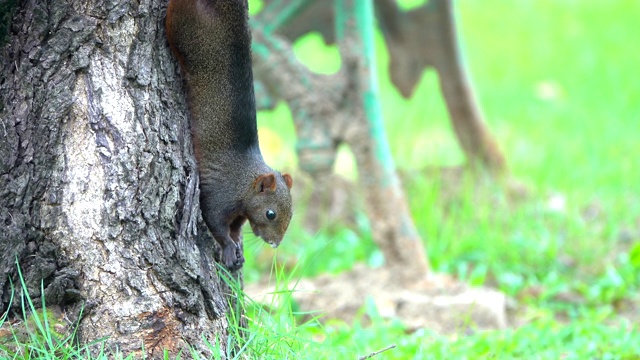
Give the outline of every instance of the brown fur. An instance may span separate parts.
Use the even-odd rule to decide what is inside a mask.
[[[215,239],[222,247],[222,262],[228,269],[237,269],[243,264],[241,227],[247,219],[254,233],[273,246],[279,245],[287,229],[292,214],[290,190],[292,183],[291,175],[278,173],[264,163],[258,142],[250,47],[251,41],[246,0],[170,0],[167,10],[166,29],[170,46],[178,61],[184,77],[191,119],[192,135],[200,179],[200,203],[204,220]],[[276,217],[270,220],[267,216],[272,210]]]

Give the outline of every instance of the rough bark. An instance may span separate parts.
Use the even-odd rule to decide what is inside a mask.
[[[16,258],[20,264],[31,296],[41,304],[40,284],[42,280],[47,305],[61,305],[74,321],[82,311],[78,334],[81,343],[107,337],[106,348],[139,355],[143,346],[148,356],[158,357],[166,347],[173,355],[189,344],[206,355],[202,337],[214,342],[217,336],[226,348],[226,291],[217,274],[214,256],[218,249],[201,225],[197,178],[181,82],[166,43],[163,27],[165,0],[140,1],[56,0],[46,1],[20,1],[11,25],[7,42],[0,50],[0,218],[3,226],[0,232],[0,312],[16,312],[18,304],[10,304],[10,279],[17,285]]]

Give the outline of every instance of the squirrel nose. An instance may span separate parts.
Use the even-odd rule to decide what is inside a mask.
[[[276,238],[278,237],[270,239],[266,242],[274,249],[278,247],[282,240],[282,238]]]

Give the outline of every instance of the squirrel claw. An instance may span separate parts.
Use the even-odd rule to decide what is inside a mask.
[[[241,268],[245,260],[243,256],[241,246],[238,245],[234,246],[228,246],[223,249],[223,255],[222,262],[226,268],[232,271],[237,270]]]

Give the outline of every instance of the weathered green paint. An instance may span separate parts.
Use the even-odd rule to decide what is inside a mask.
[[[344,0],[334,0],[334,4],[335,18],[334,24],[336,40],[339,42],[344,39],[345,35],[345,26],[347,19],[348,14],[345,8],[345,4]]]
[[[383,123],[376,67],[374,36],[375,22],[373,4],[372,0],[334,0],[336,38],[339,43],[345,39],[349,30],[349,36],[355,36],[362,48],[361,55],[362,70],[361,99],[367,120],[376,158],[380,164],[383,173],[380,178],[381,186],[385,188],[398,185],[394,162],[391,153]],[[267,44],[259,44],[254,42],[253,48],[255,53],[260,56],[268,57],[271,51],[278,51],[279,44],[273,40],[271,36],[276,29],[286,23],[290,18],[295,16],[311,3],[311,0],[292,0],[288,1],[274,1],[264,10],[277,14],[266,24],[251,24],[255,26],[261,26],[265,36],[264,40]],[[300,133],[308,133],[302,129],[313,128],[313,119],[302,111],[294,114],[294,121]],[[315,148],[323,148],[332,144],[319,144],[314,141],[300,136],[297,145],[298,152]],[[301,80],[303,85],[311,90],[312,85],[310,80],[304,76]],[[354,24],[355,19],[355,27],[348,24]]]
[[[376,156],[383,168],[384,172],[382,187],[392,186],[397,180],[394,163],[384,127],[380,102],[377,74],[377,70],[375,54],[374,31],[375,20],[374,19],[374,10],[372,0],[354,0],[355,5],[352,9],[356,22],[363,49],[363,64],[365,68],[366,79],[362,91],[362,99],[371,134],[372,139],[374,143]]]
[[[309,113],[296,99],[287,101],[290,107],[298,138],[296,145],[297,152],[300,158],[305,160],[299,162],[301,169],[311,174],[326,173],[332,170],[335,158],[334,144],[331,137],[328,133],[324,136],[315,136],[311,134],[317,133],[318,128],[322,128],[323,124],[319,123],[314,119],[314,115]],[[260,41],[253,41],[252,48],[255,57],[266,59],[273,57],[277,53],[281,53],[290,52],[285,43],[273,36],[262,33],[259,37]],[[295,85],[301,85],[309,92],[314,91],[312,79],[307,71],[298,71],[296,78],[299,83]],[[296,68],[297,59],[291,57],[286,67],[289,69]]]
[[[286,49],[282,49],[281,43],[277,42],[278,41],[273,41],[271,37],[265,35],[265,40],[264,38],[265,43],[262,43],[255,41],[252,42],[252,52],[257,55],[265,58],[269,58],[270,51],[276,51],[280,50],[284,51]],[[307,76],[302,79],[302,85],[308,88],[311,88],[311,80]],[[270,50],[273,48],[275,50]]]
[[[252,49],[253,53],[255,53],[260,56],[266,57],[269,55],[269,51],[268,47],[261,43],[255,42],[256,41],[252,42]]]
[[[264,24],[264,31],[267,36],[273,33],[281,26],[287,23],[292,18],[301,12],[315,0],[287,0],[285,1],[279,0],[277,1],[273,1],[264,11],[270,11],[276,15],[268,24]],[[271,10],[275,8],[275,11]]]

